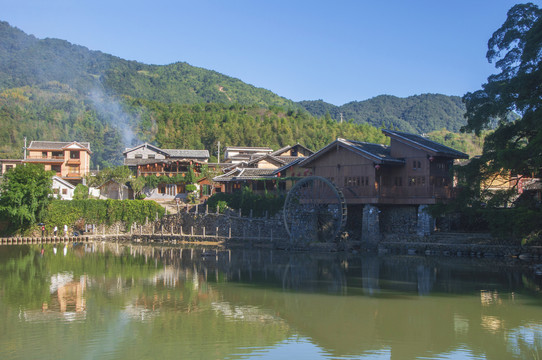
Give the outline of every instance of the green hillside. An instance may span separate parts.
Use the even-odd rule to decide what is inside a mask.
[[[321,100],[313,101],[303,101],[298,103],[315,116],[324,116],[328,114],[338,122],[342,112],[344,120],[352,120],[357,123],[368,123],[374,126],[381,126],[420,134],[442,129],[446,129],[453,132],[458,132],[461,127],[467,123],[464,118],[465,108],[460,97],[437,94],[424,94],[403,98],[387,95],[382,95],[363,101],[355,101],[339,106],[326,103]]]
[[[69,85],[83,95],[97,89],[111,95],[124,95],[166,102],[173,102],[190,104],[210,102],[233,103],[267,106],[298,107],[294,102],[279,96],[270,91],[247,84],[238,79],[226,76],[216,72],[192,66],[183,62],[167,65],[148,65],[133,61],[129,61],[97,51],[92,51],[82,46],[74,45],[66,41],[57,39],[39,39],[11,26],[6,22],[0,22],[0,89],[5,89],[30,85],[38,85],[54,81]]]
[[[464,123],[462,116],[464,109],[459,98],[440,95],[420,95],[402,99],[391,96],[380,96],[366,101],[349,103],[339,107],[318,100],[295,103],[266,90],[246,84],[237,79],[180,62],[164,66],[148,65],[123,59],[57,39],[38,39],[0,21],[0,158],[21,158],[24,136],[29,140],[82,141],[91,143],[93,168],[121,164],[123,149],[146,141],[165,148],[207,149],[216,155],[219,140],[222,145],[269,146],[275,148],[300,143],[316,151],[338,137],[373,142],[386,143],[386,139],[378,128],[383,126],[418,133],[444,129],[455,131]],[[476,153],[477,145],[470,140],[441,131],[436,136]],[[345,121],[338,124],[342,112]]]
[[[196,104],[179,104],[124,97],[119,99],[105,111],[97,111],[103,104],[97,105],[67,85],[54,82],[45,85],[11,89],[0,92],[0,158],[21,158],[24,136],[30,140],[87,141],[91,143],[93,168],[122,164],[122,153],[125,148],[145,141],[166,148],[207,149],[216,156],[218,141],[224,146],[269,146],[275,149],[298,142],[316,151],[339,136],[363,141],[384,142],[388,141],[380,130],[367,124],[339,123],[314,117],[301,110],[284,110],[278,107],[263,108],[257,105],[223,104],[218,103]],[[133,143],[127,144],[127,139],[132,139]]]

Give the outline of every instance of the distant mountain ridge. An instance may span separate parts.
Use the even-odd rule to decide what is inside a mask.
[[[355,101],[339,106],[327,103],[321,100],[311,101],[302,101],[298,103],[314,116],[329,116],[336,121],[340,121],[342,112],[343,121],[352,120],[356,123],[367,123],[377,127],[395,128],[403,131],[422,134],[437,130],[446,129],[456,133],[466,122],[464,116],[466,109],[460,97],[437,94],[422,94],[404,98],[388,95],[382,95],[363,101]]]
[[[38,85],[53,81],[67,84],[82,94],[98,89],[110,95],[124,95],[169,103],[183,103],[187,104],[213,102],[228,103],[238,103],[244,105],[276,106],[298,108],[297,104],[268,90],[247,84],[238,79],[181,62],[168,65],[148,65],[135,61],[130,61],[97,51],[92,51],[82,46],[72,44],[64,40],[47,38],[39,39],[9,25],[9,23],[0,21],[0,90],[17,87]]]
[[[123,149],[141,142],[149,142],[164,148],[183,148],[216,150],[218,145],[272,146],[278,148],[299,142],[315,150],[339,137],[372,142],[387,142],[378,127],[383,127],[416,133],[428,133],[434,130],[446,129],[456,131],[465,123],[463,118],[464,108],[460,98],[434,94],[427,94],[401,98],[385,95],[362,101],[354,101],[338,107],[320,100],[296,102],[222,74],[180,62],[168,65],[149,65],[127,60],[57,39],[38,39],[0,20],[0,158],[20,158],[24,140],[87,141],[91,143],[93,166],[105,167],[120,164]],[[462,136],[455,137],[444,130],[434,135],[439,139],[464,151],[469,147],[475,152],[480,145]],[[344,123],[339,124],[342,112]]]

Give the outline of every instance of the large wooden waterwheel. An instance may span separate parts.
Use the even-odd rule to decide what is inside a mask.
[[[290,238],[290,243],[301,244],[307,244],[313,242],[333,242],[343,230],[346,223],[347,209],[345,198],[339,189],[330,181],[322,177],[316,176],[312,176],[304,178],[296,183],[289,192],[286,198],[284,206],[284,220],[285,226]]]

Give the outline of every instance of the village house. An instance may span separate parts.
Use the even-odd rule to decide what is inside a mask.
[[[215,182],[224,184],[224,192],[231,193],[240,190],[243,186],[247,186],[257,193],[268,191],[287,191],[290,187],[285,180],[281,181],[278,170],[281,169],[285,176],[287,170],[304,158],[314,153],[313,151],[299,144],[291,146],[286,146],[276,151],[258,156],[254,156],[253,160],[237,162],[228,167],[224,168],[225,174],[213,178],[214,183]]]
[[[0,178],[8,171],[14,168],[22,163],[22,159],[0,159]]]
[[[350,223],[363,224],[364,238],[379,239],[381,228],[403,224],[403,229],[392,229],[396,232],[427,234],[434,230],[434,221],[425,210],[428,205],[447,201],[455,196],[451,168],[455,159],[467,159],[468,155],[445,146],[418,135],[383,129],[384,134],[390,138],[390,145],[375,144],[339,138],[322,149],[299,163],[300,167],[309,170],[308,174],[327,178],[342,192],[348,206]],[[380,218],[387,218],[381,225]]]
[[[123,152],[124,160],[124,165],[128,166],[137,176],[166,176],[170,177],[179,176],[185,176],[191,169],[197,177],[200,174],[202,166],[208,163],[209,157],[209,150],[162,149],[156,146],[146,143],[127,149]],[[155,189],[145,189],[145,193],[148,198],[157,199],[173,199],[179,194],[185,193],[185,182],[179,182],[177,183],[159,183]]]
[[[224,155],[224,162],[229,163],[236,164],[249,161],[271,153],[273,152],[273,149],[266,147],[251,147],[233,146],[229,146],[225,148]]]
[[[56,176],[72,184],[76,185],[83,182],[84,177],[90,172],[90,157],[92,153],[90,149],[90,143],[86,142],[80,142],[32,141],[25,151],[25,155],[22,162],[27,163],[43,164],[46,171],[50,170],[56,172]]]
[[[309,169],[311,174],[324,177],[333,182],[343,193],[349,204],[434,204],[439,201],[450,199],[453,194],[452,177],[450,171],[455,159],[465,159],[469,156],[460,152],[417,135],[388,130],[383,130],[384,134],[390,137],[390,145],[375,144],[339,138],[311,156],[301,161],[299,165],[304,168]]]
[[[75,185],[57,176],[52,176],[52,184],[53,196],[58,199],[65,200],[72,200],[74,195]]]

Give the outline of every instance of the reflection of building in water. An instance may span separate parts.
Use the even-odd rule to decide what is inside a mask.
[[[278,317],[268,313],[256,306],[250,306],[246,305],[242,306],[238,306],[231,303],[222,301],[223,302],[214,302],[211,304],[212,308],[215,312],[223,314],[227,319],[236,320],[241,320],[247,322],[272,322],[283,321]]]
[[[86,301],[84,295],[86,287],[87,281],[87,276],[81,276],[78,281],[74,279],[73,274],[67,273],[59,273],[51,276],[51,280],[50,291],[51,297],[49,302],[43,302],[41,310],[28,310],[24,312],[24,318],[28,321],[40,321],[53,318],[57,318],[68,321],[83,320],[86,318]]]
[[[53,297],[51,304],[56,304],[57,300],[60,313],[71,312],[79,313],[86,310],[86,303],[83,295],[86,287],[86,276],[81,276],[78,281],[73,279],[73,274],[67,273],[61,273],[51,276],[50,292],[52,295],[56,293],[56,302]]]

